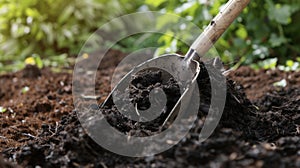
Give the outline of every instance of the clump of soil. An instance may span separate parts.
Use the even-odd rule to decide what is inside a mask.
[[[70,91],[71,74],[63,73],[53,73],[44,68],[41,72],[41,76],[30,80],[21,76],[24,71],[0,76],[1,87],[0,92],[1,105],[9,110],[0,115],[2,129],[0,134],[1,152],[5,159],[19,164],[25,167],[33,167],[37,166],[46,167],[169,167],[279,167],[300,167],[300,134],[299,99],[300,91],[299,72],[265,71],[256,71],[249,69],[243,74],[243,70],[238,70],[231,73],[226,85],[227,91],[226,104],[220,124],[209,139],[199,144],[198,136],[202,128],[210,105],[211,91],[210,80],[218,80],[222,74],[216,70],[213,76],[209,77],[203,63],[200,76],[198,81],[201,94],[201,104],[198,115],[193,127],[184,139],[170,149],[154,156],[141,158],[133,158],[121,156],[106,150],[97,144],[88,136],[78,120],[76,113],[73,109],[72,95]],[[143,75],[133,77],[132,97],[132,102],[136,102],[141,110],[149,101],[140,98],[146,88],[147,91],[158,82],[154,81],[149,84],[136,87]],[[288,87],[280,88],[272,86],[272,75],[264,75],[260,73],[271,74],[275,73],[278,77],[287,79]],[[107,93],[111,90],[107,88],[108,84],[106,78],[99,78],[96,92]],[[104,70],[98,72],[106,75],[114,71],[115,61],[113,63]],[[40,111],[36,107],[38,103],[51,103],[51,108],[46,108]],[[114,126],[119,124],[115,114],[106,116]],[[122,123],[130,126],[123,131],[132,130],[132,121],[123,119]],[[258,84],[256,76],[262,77],[261,81],[265,82],[266,86],[262,87]],[[24,94],[19,91],[27,85],[31,91]],[[152,77],[159,76],[159,72],[153,72]],[[161,84],[159,87],[166,88],[170,85]],[[170,89],[170,93],[175,93],[176,87]],[[89,77],[87,73],[87,79],[80,79],[86,82]],[[246,95],[250,98],[251,102],[247,99]],[[260,96],[255,96],[255,91]]]
[[[167,79],[163,79],[162,70],[146,70],[133,75],[129,87],[129,97],[127,98],[123,93],[116,96],[118,98],[113,102],[120,101],[124,102],[125,99],[129,99],[129,100],[135,108],[135,112],[131,113],[140,119],[138,121],[132,120],[123,114],[118,111],[118,109],[129,109],[127,103],[121,103],[123,107],[118,107],[110,102],[110,103],[105,104],[104,108],[100,109],[100,110],[106,117],[109,123],[120,131],[124,133],[128,133],[135,136],[148,136],[162,130],[162,125],[165,120],[167,116],[171,111],[181,96],[180,91],[180,87],[173,77]],[[166,95],[166,107],[162,109],[158,109],[156,113],[160,114],[155,118],[153,120],[145,119],[145,115],[141,116],[139,113],[150,108],[151,106],[151,102],[155,103],[160,102],[162,98],[157,90],[157,89],[161,89]],[[154,91],[151,98],[156,100],[150,100],[150,92]],[[155,114],[148,114],[150,117]],[[117,93],[120,91],[116,90],[115,92]],[[143,134],[140,133],[142,129]],[[156,106],[153,103],[152,106]]]
[[[20,166],[13,165],[13,164],[6,161],[4,161],[4,160],[1,156],[0,159],[0,167],[3,168],[17,168]]]
[[[26,78],[39,78],[37,77],[41,76],[41,72],[39,68],[37,66],[29,64],[27,64],[23,71],[23,77]]]
[[[131,101],[133,104],[137,104],[137,109],[141,110],[145,110],[149,108],[150,108],[151,104],[149,99],[149,95],[152,90],[158,88],[162,89],[166,95],[167,101],[166,108],[167,108],[165,113],[168,113],[174,106],[180,97],[180,87],[173,77],[170,77],[166,83],[163,83],[162,74],[162,70],[158,70],[154,71],[148,70],[148,71],[140,73],[139,73],[135,76],[133,76],[130,87],[130,95]],[[158,101],[160,100],[155,100]]]

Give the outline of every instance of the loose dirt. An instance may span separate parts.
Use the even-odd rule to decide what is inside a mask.
[[[246,66],[230,73],[227,80],[227,95],[225,108],[220,123],[210,138],[199,144],[199,135],[209,109],[211,94],[210,80],[218,80],[222,74],[217,72],[209,78],[208,74],[203,64],[201,64],[201,73],[198,80],[201,99],[198,116],[193,127],[185,138],[169,150],[151,157],[135,158],[120,156],[104,149],[93,141],[86,133],[77,118],[77,113],[74,109],[72,98],[72,73],[54,73],[47,69],[38,70],[30,66],[21,71],[0,76],[0,106],[6,109],[0,113],[1,132],[0,137],[0,150],[4,160],[0,158],[0,167],[13,167],[11,163],[25,167],[33,167],[37,166],[46,167],[166,167],[291,167],[300,167],[300,72],[285,72],[277,70],[265,70],[255,71]],[[142,96],[149,93],[153,88],[158,87],[169,93],[169,105],[172,106],[178,97],[176,90],[180,86],[171,80],[163,85],[160,80],[159,71],[148,74],[147,79],[156,79],[149,82],[143,83],[144,75],[139,75],[132,78],[131,101],[137,104],[137,109],[143,109],[149,107],[149,98]],[[99,70],[98,74],[105,77],[97,79],[96,93],[100,96],[96,110],[110,91],[110,77],[118,63],[125,55],[114,50],[103,67]],[[125,120],[114,112],[110,112],[106,117],[114,127],[119,124],[128,125],[122,132],[130,132],[137,124],[129,120]],[[157,127],[152,126],[161,122],[160,118],[166,117],[162,115],[158,119],[153,121],[147,130],[138,136],[145,136],[157,132]],[[287,85],[283,87],[272,85],[282,79],[286,79]],[[88,80],[82,78],[83,82]]]

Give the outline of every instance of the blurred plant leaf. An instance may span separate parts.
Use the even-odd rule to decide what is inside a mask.
[[[1,106],[0,107],[0,113],[4,113],[8,110],[7,109]]]
[[[284,79],[281,79],[283,80],[273,83],[273,86],[278,87],[286,87],[287,83],[288,82]]]
[[[24,94],[27,93],[30,89],[28,86],[24,86],[26,87],[23,87],[21,91],[23,95]]]
[[[251,64],[251,67],[255,69],[261,69],[259,68],[268,69],[275,69],[277,64],[278,59],[276,58],[268,58],[270,59],[266,59],[257,63],[258,64]]]
[[[277,36],[276,34],[272,33],[270,38],[269,41],[270,45],[271,43],[271,47],[276,47],[280,46],[288,41],[289,40],[282,36]]]
[[[237,31],[236,30],[236,34],[239,38],[243,39],[245,39],[249,36],[248,35],[247,31],[243,25],[240,25]]]
[[[146,0],[145,3],[149,4],[147,5],[153,5],[151,6],[157,7],[163,3],[167,1],[165,0]]]

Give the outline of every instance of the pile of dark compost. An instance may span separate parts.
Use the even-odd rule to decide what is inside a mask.
[[[217,71],[210,78],[203,63],[201,66],[201,73],[198,81],[201,100],[198,115],[194,125],[185,138],[169,150],[151,157],[134,158],[117,155],[101,147],[90,138],[79,122],[76,110],[74,110],[72,92],[72,73],[54,73],[46,68],[39,70],[29,66],[22,71],[0,75],[0,93],[1,107],[6,108],[5,112],[0,113],[1,128],[0,141],[0,150],[4,160],[0,158],[0,167],[10,167],[11,163],[25,167],[33,167],[37,166],[46,167],[166,167],[294,167],[300,167],[300,72],[286,72],[278,70],[264,70],[256,71],[247,67],[242,67],[230,73],[227,78],[226,87],[227,91],[225,108],[220,122],[212,135],[204,142],[199,142],[199,134],[203,126],[211,101],[211,80],[218,81],[222,74]],[[143,74],[132,78],[131,101],[137,104],[139,109],[149,108],[149,98],[147,94],[155,87],[162,88],[169,95],[168,102],[170,107],[177,101],[179,84],[170,79],[167,83],[162,84],[158,72],[146,72],[148,83],[142,83]],[[163,115],[147,124],[137,127],[137,123],[123,117],[112,109],[105,116],[113,127],[119,125],[122,132],[127,133],[138,128],[144,128],[146,131],[133,134],[141,136],[147,136],[159,131],[158,127],[162,121]],[[125,55],[113,50],[105,66],[99,69],[98,75],[105,76],[111,75],[118,63]],[[99,97],[97,108],[110,91],[110,77],[102,77],[97,80],[96,91]],[[284,78],[288,84],[284,87],[272,85]],[[89,82],[89,76],[87,73],[86,78],[79,82]]]

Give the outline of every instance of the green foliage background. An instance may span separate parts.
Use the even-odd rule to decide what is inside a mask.
[[[110,1],[104,0],[0,0],[0,70],[15,70],[24,67],[24,59],[33,55],[41,57],[47,65],[61,66],[66,64],[68,56],[75,55],[78,53],[81,47],[91,34],[107,21],[125,13],[130,13],[135,11],[140,5],[137,3],[128,3],[130,0],[114,0]]]
[[[271,68],[278,64],[286,64],[287,61],[293,61],[297,68],[300,65],[294,61],[299,61],[300,45],[300,35],[298,31],[300,30],[300,1],[296,0],[274,0],[258,1],[252,0],[248,6],[240,16],[236,20],[218,41],[215,46],[221,55],[224,62],[228,64],[238,66],[242,64],[250,64],[255,67]],[[151,10],[160,10],[171,13],[175,13],[192,21],[200,27],[203,27],[208,24],[213,17],[217,14],[219,10],[227,1],[225,0],[188,0],[190,1],[178,0],[171,1],[165,0],[158,0],[154,1],[150,0],[145,0]],[[178,43],[178,48],[182,44]]]
[[[100,26],[111,19],[118,16],[129,13],[148,10],[173,13],[191,21],[203,29],[227,1],[223,0],[146,0],[143,1],[129,0],[52,0],[0,0],[0,70],[15,70],[23,67],[25,59],[33,55],[41,58],[47,66],[57,66],[66,65],[67,60],[71,55],[76,55],[87,38]],[[238,66],[242,64],[249,64],[255,67],[272,68],[279,64],[286,65],[295,69],[299,68],[300,38],[300,0],[272,0],[258,1],[252,0],[250,4],[217,43],[216,48],[225,63],[231,66]],[[146,37],[140,35],[130,37],[120,42],[115,48],[128,52],[137,49],[140,45],[152,45],[155,43],[161,46],[159,53],[174,52],[179,52],[183,53],[189,48],[176,39],[155,34],[147,37],[142,44],[138,44],[134,43],[137,38]],[[163,26],[168,24],[168,19],[161,19],[158,25]],[[184,34],[180,34],[180,38],[187,38]],[[188,26],[184,32],[188,32]]]

